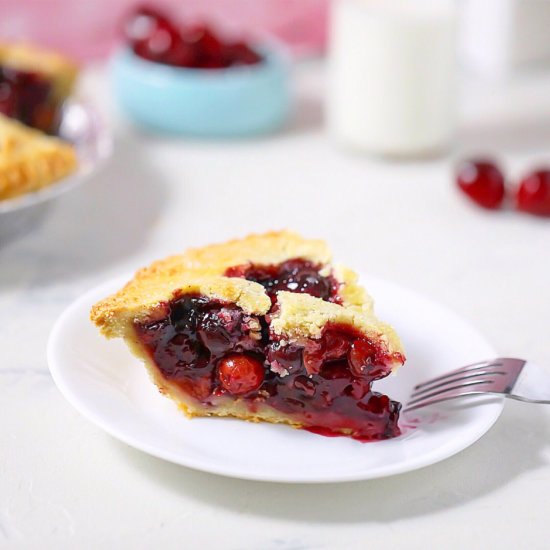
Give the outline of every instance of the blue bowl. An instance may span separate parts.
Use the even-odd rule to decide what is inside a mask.
[[[236,66],[224,69],[193,69],[173,67],[145,60],[135,55],[129,47],[115,53],[112,64],[112,75],[115,95],[123,110],[138,124],[156,130],[179,134],[209,137],[241,137],[274,131],[283,124],[289,111],[289,77],[288,64],[283,55],[271,50],[267,52],[262,50],[264,60],[256,65]]]

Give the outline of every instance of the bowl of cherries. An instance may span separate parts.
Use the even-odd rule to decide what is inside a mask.
[[[179,25],[157,9],[142,6],[127,16],[123,26],[126,44],[113,56],[112,75],[115,95],[123,110],[137,123],[150,129],[179,134],[210,137],[240,137],[274,131],[284,123],[289,110],[288,63],[284,54],[277,47],[253,44],[242,40],[234,40],[223,37],[204,25]]]

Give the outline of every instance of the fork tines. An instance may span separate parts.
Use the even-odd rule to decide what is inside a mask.
[[[482,393],[493,393],[501,392],[505,389],[502,383],[506,378],[507,373],[503,368],[502,360],[497,360],[480,362],[457,369],[423,383],[416,385],[405,410],[410,410],[457,397]]]

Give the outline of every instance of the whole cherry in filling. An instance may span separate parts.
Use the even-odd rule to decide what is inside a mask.
[[[220,382],[224,389],[234,395],[242,395],[258,389],[263,384],[265,369],[262,361],[247,354],[232,353],[224,357],[218,364],[218,370]]]

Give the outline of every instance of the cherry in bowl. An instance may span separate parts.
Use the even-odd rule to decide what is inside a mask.
[[[157,132],[197,137],[235,138],[246,137],[273,132],[281,128],[290,111],[289,64],[286,55],[280,46],[226,39],[206,25],[180,25],[162,13],[151,8],[141,8],[131,14],[124,27],[125,45],[116,52],[112,61],[112,80],[115,96],[122,110],[138,125]]]
[[[232,40],[224,38],[210,26],[204,24],[182,25],[170,18],[170,16],[156,8],[142,5],[126,16],[123,25],[123,33],[126,40],[136,55],[146,60],[171,66],[201,69],[221,69],[239,65],[252,65],[262,62],[263,57],[253,46],[242,40]]]

